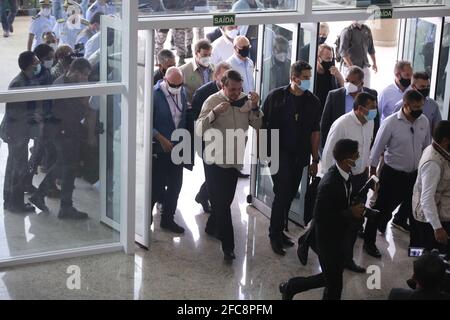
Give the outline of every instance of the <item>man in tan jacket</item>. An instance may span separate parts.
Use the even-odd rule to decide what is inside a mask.
[[[242,77],[237,71],[227,70],[222,79],[222,90],[208,98],[205,102],[196,124],[196,134],[203,137],[205,144],[204,156],[206,180],[213,212],[206,225],[205,232],[220,239],[222,243],[222,249],[224,253],[224,258],[228,263],[235,259],[234,248],[234,234],[230,209],[233,201],[239,173],[243,166],[243,161],[247,139],[246,133],[250,125],[258,130],[262,124],[263,113],[259,110],[259,94],[250,91],[249,95],[242,94]]]

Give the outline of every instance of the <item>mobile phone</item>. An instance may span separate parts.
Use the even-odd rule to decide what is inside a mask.
[[[231,106],[235,107],[240,108],[245,105],[245,103],[249,100],[248,96],[246,96],[238,100],[231,102],[230,103]]]
[[[419,257],[423,254],[424,248],[410,247],[408,250],[408,256],[411,257]]]

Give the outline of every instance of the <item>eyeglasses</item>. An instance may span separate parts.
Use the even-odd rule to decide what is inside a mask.
[[[168,87],[175,88],[179,88],[183,86],[184,85],[183,81],[181,84],[177,85],[173,84],[169,82],[166,83],[170,86]]]

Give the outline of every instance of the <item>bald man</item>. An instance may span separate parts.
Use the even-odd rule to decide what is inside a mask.
[[[174,164],[171,157],[172,150],[176,144],[180,142],[171,139],[172,134],[175,130],[187,128],[186,109],[187,111],[187,100],[185,91],[183,87],[183,76],[180,70],[175,67],[170,67],[166,72],[164,79],[158,82],[154,87],[153,133],[153,155],[152,178],[152,193],[151,206],[152,210],[156,201],[162,201],[164,210],[161,216],[160,228],[179,234],[184,233],[184,229],[174,221],[174,217],[177,206],[178,197],[182,187],[183,169],[183,164]]]
[[[251,47],[250,42],[245,36],[239,36],[234,39],[234,52],[233,56],[228,59],[227,63],[231,65],[232,69],[238,71],[241,75],[243,79],[243,92],[247,94],[255,91],[254,74],[254,65],[252,61],[249,57]]]

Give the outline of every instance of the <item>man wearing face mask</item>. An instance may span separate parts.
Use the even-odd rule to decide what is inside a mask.
[[[404,94],[408,87],[410,87],[413,74],[413,68],[410,62],[406,61],[398,61],[395,66],[394,70],[395,76],[395,82],[387,87],[381,91],[379,99],[379,106],[378,104],[379,112],[381,117],[381,121],[384,121],[388,117],[395,112],[395,108],[398,102],[402,100]]]
[[[162,49],[157,55],[157,63],[158,69],[155,70],[154,75],[154,85],[161,80],[163,80],[167,70],[171,67],[177,66],[176,65],[176,58],[174,54],[171,50],[166,49]]]
[[[0,137],[4,142],[8,144],[8,157],[5,172],[3,195],[4,202],[3,206],[4,210],[20,213],[34,212],[34,206],[24,203],[25,179],[28,172],[28,146],[31,135],[32,125],[35,124],[35,118],[36,102],[16,102],[14,103],[6,103],[5,115],[0,126]],[[26,51],[19,55],[18,63],[21,71],[12,81],[9,86],[9,90],[26,87],[37,86],[39,83],[36,77],[41,71],[41,65],[39,60],[34,53],[30,51]]]
[[[36,46],[43,42],[42,35],[48,31],[52,31],[56,23],[56,18],[51,15],[51,8],[52,0],[40,0],[39,2],[41,6],[41,10],[37,15],[33,17],[29,29],[29,36],[27,46],[27,50],[34,50]]]
[[[64,44],[68,45],[73,49],[75,48],[76,40],[78,35],[85,27],[89,26],[89,21],[84,19],[82,9],[80,5],[74,0],[66,0],[63,7],[64,7],[66,18],[58,19],[52,31],[54,32],[59,41],[58,44],[60,46]]]
[[[76,41],[76,44],[82,43],[85,46],[88,41],[90,39],[101,30],[100,26],[101,20],[101,16],[104,14],[101,12],[97,12],[97,13],[93,15],[89,22],[89,26],[88,26],[78,34]]]
[[[429,97],[430,91],[430,79],[429,75],[425,72],[416,72],[413,76],[411,86],[406,90],[416,90],[420,92],[423,96],[425,100],[423,111],[424,115],[428,118],[430,125],[430,131],[433,135],[434,130],[437,125],[442,119],[440,111],[437,102]],[[403,107],[403,102],[399,101],[395,108],[395,112],[397,112]]]
[[[329,26],[327,23],[320,23],[319,31],[319,35],[317,41],[318,45],[324,44],[326,41],[328,37],[330,31]],[[302,46],[300,50],[299,51],[299,55],[300,59],[305,61],[309,61],[311,44],[307,43],[306,45]]]
[[[356,97],[354,103],[353,111],[344,115],[334,122],[329,132],[322,156],[321,171],[324,175],[334,163],[332,151],[337,142],[342,139],[350,139],[358,142],[358,150],[360,157],[357,162],[352,164],[352,175],[351,179],[353,192],[356,193],[362,188],[369,178],[369,165],[370,149],[372,144],[374,131],[374,121],[377,115],[376,97],[362,91]],[[353,250],[357,235],[360,225],[351,225],[347,234],[345,246],[345,267],[353,272],[364,273],[365,269],[357,265],[353,259]]]
[[[179,194],[181,190],[183,178],[183,164],[177,164],[173,163],[171,155],[172,150],[179,141],[172,141],[171,138],[173,132],[178,129],[187,129],[187,117],[186,119],[187,102],[185,90],[183,86],[183,75],[179,69],[180,68],[172,67],[167,70],[164,80],[157,83],[154,87],[153,149],[152,184],[151,207],[151,211],[157,201],[162,201],[164,211],[161,215],[160,228],[179,234],[184,233],[184,228],[178,225],[174,220]]]
[[[239,35],[239,31],[237,26],[226,26],[222,27],[221,26],[222,36],[215,40],[212,44],[213,50],[212,48],[211,64],[215,65],[221,62],[227,61],[234,53],[234,46],[233,42],[235,38]]]
[[[358,93],[365,92],[377,97],[378,96],[377,92],[364,86],[365,82],[365,75],[363,70],[360,67],[354,66],[349,68],[344,87],[329,92],[325,104],[321,119],[321,148],[325,147],[326,140],[330,129],[332,125],[339,117],[352,111],[353,110],[354,100]],[[375,131],[377,130],[379,122],[379,116],[375,120]]]
[[[321,103],[321,113],[324,108],[327,96],[330,91],[343,87],[345,82],[344,78],[335,65],[335,60],[333,54],[333,48],[325,44],[321,44],[318,49],[317,71],[316,80],[316,87],[314,92],[319,99]]]
[[[247,94],[255,91],[254,74],[254,65],[251,59],[249,58],[250,48],[251,47],[250,42],[245,36],[239,36],[234,39],[234,52],[233,56],[229,58],[226,62],[230,64],[233,69],[240,73],[243,78],[243,92]]]
[[[417,180],[414,189],[413,202],[414,214],[421,241],[420,246],[430,251],[435,248],[439,248],[442,253],[450,257],[450,243],[449,239],[450,229],[450,121],[440,121],[436,127],[433,143],[424,152],[420,161]]]
[[[392,222],[402,226],[409,218],[410,226],[410,245],[414,246],[417,241],[417,234],[412,216],[412,202],[413,189],[417,174],[418,165],[424,149],[430,145],[431,141],[429,126],[429,121],[423,113],[424,98],[417,90],[410,90],[405,93],[403,99],[403,109],[390,116],[383,122],[377,135],[372,150],[370,158],[370,174],[374,175],[381,156],[384,152],[384,164],[379,173],[379,187],[378,196],[373,209],[380,210],[380,215],[368,219],[365,229],[364,238],[364,250],[373,257],[381,257],[381,253],[376,246],[376,240],[377,230],[384,234],[388,223],[392,217],[392,212],[400,205],[400,209]]]
[[[269,130],[279,130],[279,144],[280,148],[279,161],[279,169],[277,173],[272,175],[274,196],[269,231],[269,236],[272,249],[277,255],[286,255],[284,248],[295,245],[283,232],[285,222],[293,200],[299,188],[304,168],[310,166],[309,174],[313,177],[317,175],[319,159],[320,127],[320,103],[318,99],[310,90],[310,83],[312,68],[309,64],[303,61],[296,61],[291,68],[291,81],[290,85],[273,90],[266,99],[263,106],[264,117],[263,122],[263,128]],[[268,151],[272,142],[268,141]],[[311,165],[311,155],[313,160]]]
[[[44,43],[50,46],[55,52],[56,53],[57,48],[58,50],[57,40],[55,34],[54,35],[53,31],[47,31],[42,34],[42,38],[43,42]]]
[[[289,41],[285,37],[281,36],[276,36],[273,41],[274,41],[271,58],[270,57],[264,61],[264,66],[263,70],[269,70],[268,72],[264,72],[263,74],[264,80],[263,78],[264,92],[268,93],[274,89],[284,86],[289,84],[290,77],[290,73],[291,61],[288,55],[289,49]]]

